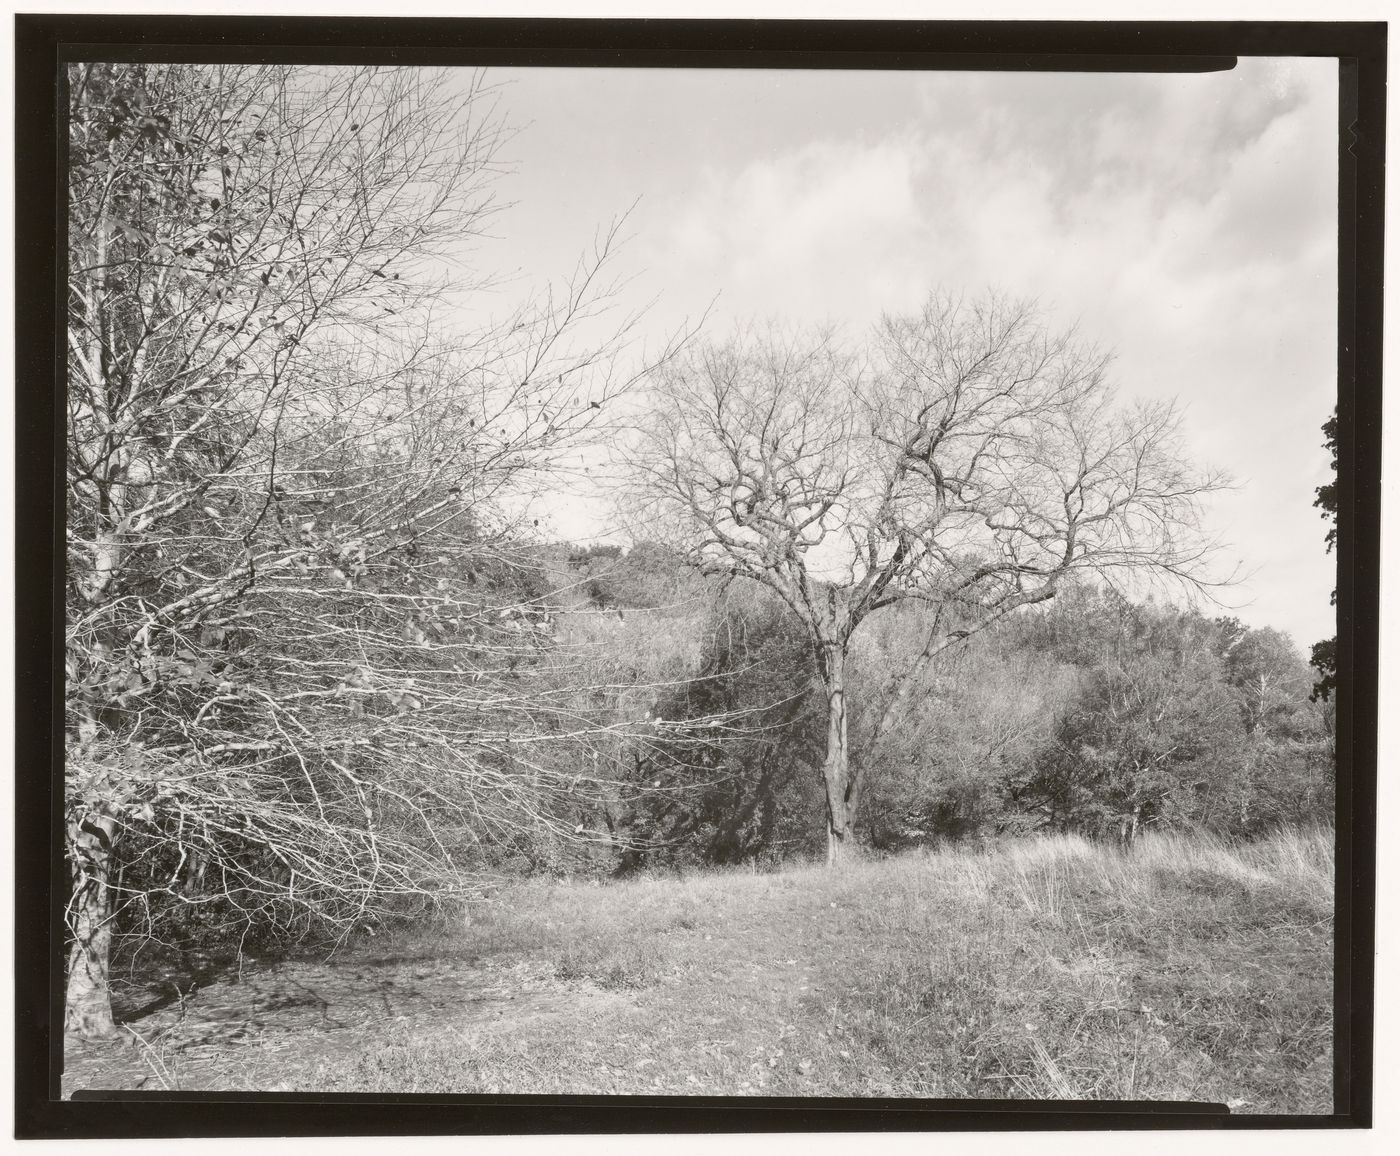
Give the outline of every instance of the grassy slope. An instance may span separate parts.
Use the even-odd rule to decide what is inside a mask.
[[[1148,838],[1130,857],[1071,838],[1027,841],[981,853],[960,851],[766,875],[727,873],[599,885],[538,883],[519,887],[461,927],[380,938],[327,962],[295,961],[209,984],[180,1004],[135,1021],[126,1047],[68,1044],[66,1086],[485,1092],[1190,1099],[1224,1101],[1245,1112],[1324,1112],[1330,1109],[1332,861],[1330,836],[1318,832],[1232,849],[1201,839]]]
[[[332,1090],[1190,1099],[1231,1102],[1238,1111],[1330,1112],[1332,869],[1330,837],[1318,832],[1232,850],[1201,839],[1149,838],[1129,857],[1070,838],[1025,842],[983,853],[958,852],[858,863],[840,874],[813,867],[772,875],[734,873],[597,885],[524,885],[462,932],[415,948],[416,955],[547,976],[545,987],[569,997],[537,1011],[461,1020],[438,1016],[386,1024],[352,1056],[289,1065],[284,1086]]]

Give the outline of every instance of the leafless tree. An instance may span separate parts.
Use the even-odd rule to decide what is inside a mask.
[[[1049,332],[1032,306],[994,296],[975,302],[934,295],[917,316],[884,319],[861,358],[829,336],[803,337],[768,329],[690,352],[655,373],[655,412],[645,423],[634,463],[639,499],[654,528],[670,527],[697,565],[773,588],[804,624],[827,707],[826,790],[830,860],[852,841],[861,785],[848,757],[845,663],[851,635],[871,613],[914,598],[933,604],[931,627],[912,669],[893,673],[872,742],[889,728],[920,670],[944,649],[1017,609],[1052,598],[1067,576],[1080,572],[1147,571],[1190,585],[1203,584],[1212,545],[1200,531],[1200,501],[1225,483],[1220,473],[1195,469],[1182,455],[1176,410],[1166,403],[1116,410],[1105,374],[1108,359],[1066,333]]]
[[[630,320],[591,324],[612,300],[613,229],[562,286],[480,333],[454,334],[431,315],[447,282],[465,283],[444,256],[485,225],[501,130],[480,77],[418,70],[240,68],[78,63],[70,68],[67,540],[67,833],[73,877],[67,1026],[88,1035],[112,1031],[107,966],[115,918],[209,911],[236,928],[292,927],[310,915],[344,929],[404,902],[461,893],[489,868],[491,849],[515,833],[565,821],[549,799],[574,789],[571,747],[613,721],[574,718],[529,678],[552,636],[551,616],[529,583],[514,494],[610,417]]]

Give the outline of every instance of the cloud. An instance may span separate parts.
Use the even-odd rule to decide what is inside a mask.
[[[989,285],[1042,300],[1057,323],[1080,322],[1084,335],[1116,350],[1115,376],[1125,396],[1179,396],[1186,405],[1191,451],[1234,470],[1245,488],[1219,502],[1214,523],[1258,576],[1237,594],[1304,641],[1329,633],[1333,562],[1321,550],[1321,523],[1312,524],[1311,494],[1327,470],[1317,430],[1335,398],[1335,62],[1245,60],[1231,73],[1184,76],[930,76],[906,117],[881,134],[826,133],[729,167],[716,158],[671,212],[658,246],[673,281],[721,290],[721,313],[734,317],[777,314],[799,321],[844,320],[856,331],[884,310],[906,311],[937,285],[976,292]]]
[[[770,159],[755,160],[730,177],[709,169],[702,187],[672,225],[659,250],[667,254],[674,273],[691,281],[711,281],[723,288],[722,308],[736,316],[779,312],[811,318],[848,313],[851,299],[881,300],[890,295],[889,272],[880,256],[908,245],[920,245],[928,232],[916,194],[917,169],[925,162],[922,150],[912,141],[887,140],[868,147],[846,147],[820,140]]]

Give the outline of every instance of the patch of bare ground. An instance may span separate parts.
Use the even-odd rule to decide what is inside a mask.
[[[581,991],[557,981],[549,964],[478,962],[450,955],[438,958],[356,952],[324,961],[304,960],[231,967],[184,994],[163,998],[160,988],[128,988],[120,1036],[109,1042],[66,1041],[64,1096],[79,1088],[127,1088],[183,1090],[291,1090],[315,1086],[306,1079],[318,1068],[347,1065],[382,1043],[386,1034],[405,1027],[448,1026],[460,1031],[488,1031],[505,1022],[514,1030],[533,1021],[577,1014],[589,1003],[613,1004],[618,998],[605,991]],[[131,997],[143,994],[158,1007],[143,1015]]]

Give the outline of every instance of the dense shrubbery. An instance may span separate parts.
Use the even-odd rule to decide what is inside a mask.
[[[625,819],[632,845],[624,848],[619,865],[622,870],[657,862],[724,864],[809,852],[819,846],[822,802],[811,770],[821,761],[820,729],[810,709],[812,658],[803,638],[777,599],[760,588],[732,588],[720,594],[707,611],[701,663],[692,680],[661,696],[654,707],[658,721],[709,719],[701,728],[669,742],[663,739],[636,762],[636,773],[645,788]]]
[[[920,671],[913,691],[899,695],[894,722],[877,736],[875,720],[889,705],[894,676],[914,663],[930,612],[914,604],[890,608],[874,618],[851,658],[852,756],[864,785],[859,837],[877,851],[1043,830],[1117,840],[1151,827],[1253,838],[1282,826],[1330,821],[1333,804],[1333,706],[1309,701],[1310,673],[1302,655],[1284,634],[1152,600],[1135,602],[1112,590],[1080,585],[949,650]],[[702,578],[661,545],[645,543],[631,549],[551,547],[530,588],[547,581],[539,599],[556,621],[553,677],[573,716],[597,728],[584,770],[607,781],[569,797],[553,820],[513,832],[504,864],[517,872],[624,874],[647,867],[719,865],[809,858],[821,852],[823,727],[810,644],[780,599],[757,584]]]
[[[1309,700],[1310,676],[1302,655],[1285,635],[1153,601],[1134,602],[1114,591],[1081,586],[940,656],[903,700],[897,721],[877,743],[871,736],[890,672],[914,661],[923,611],[909,606],[888,610],[852,655],[852,696],[867,706],[852,720],[852,754],[865,783],[859,830],[870,846],[891,850],[929,842],[1047,830],[1118,839],[1143,828],[1204,829],[1221,835],[1253,837],[1284,824],[1327,822],[1333,807],[1332,709]],[[821,800],[812,783],[821,759],[821,725],[811,710],[812,655],[781,603],[758,588],[733,585],[691,610],[704,624],[705,641],[696,681],[657,701],[659,718],[725,715],[736,721],[672,745],[661,743],[635,765],[637,777],[661,786],[627,814],[622,866],[663,861],[719,864],[754,858],[816,853]],[[666,568],[655,547],[647,547],[645,569],[659,583]],[[615,585],[609,606],[630,607]],[[610,560],[624,573],[628,557]]]

